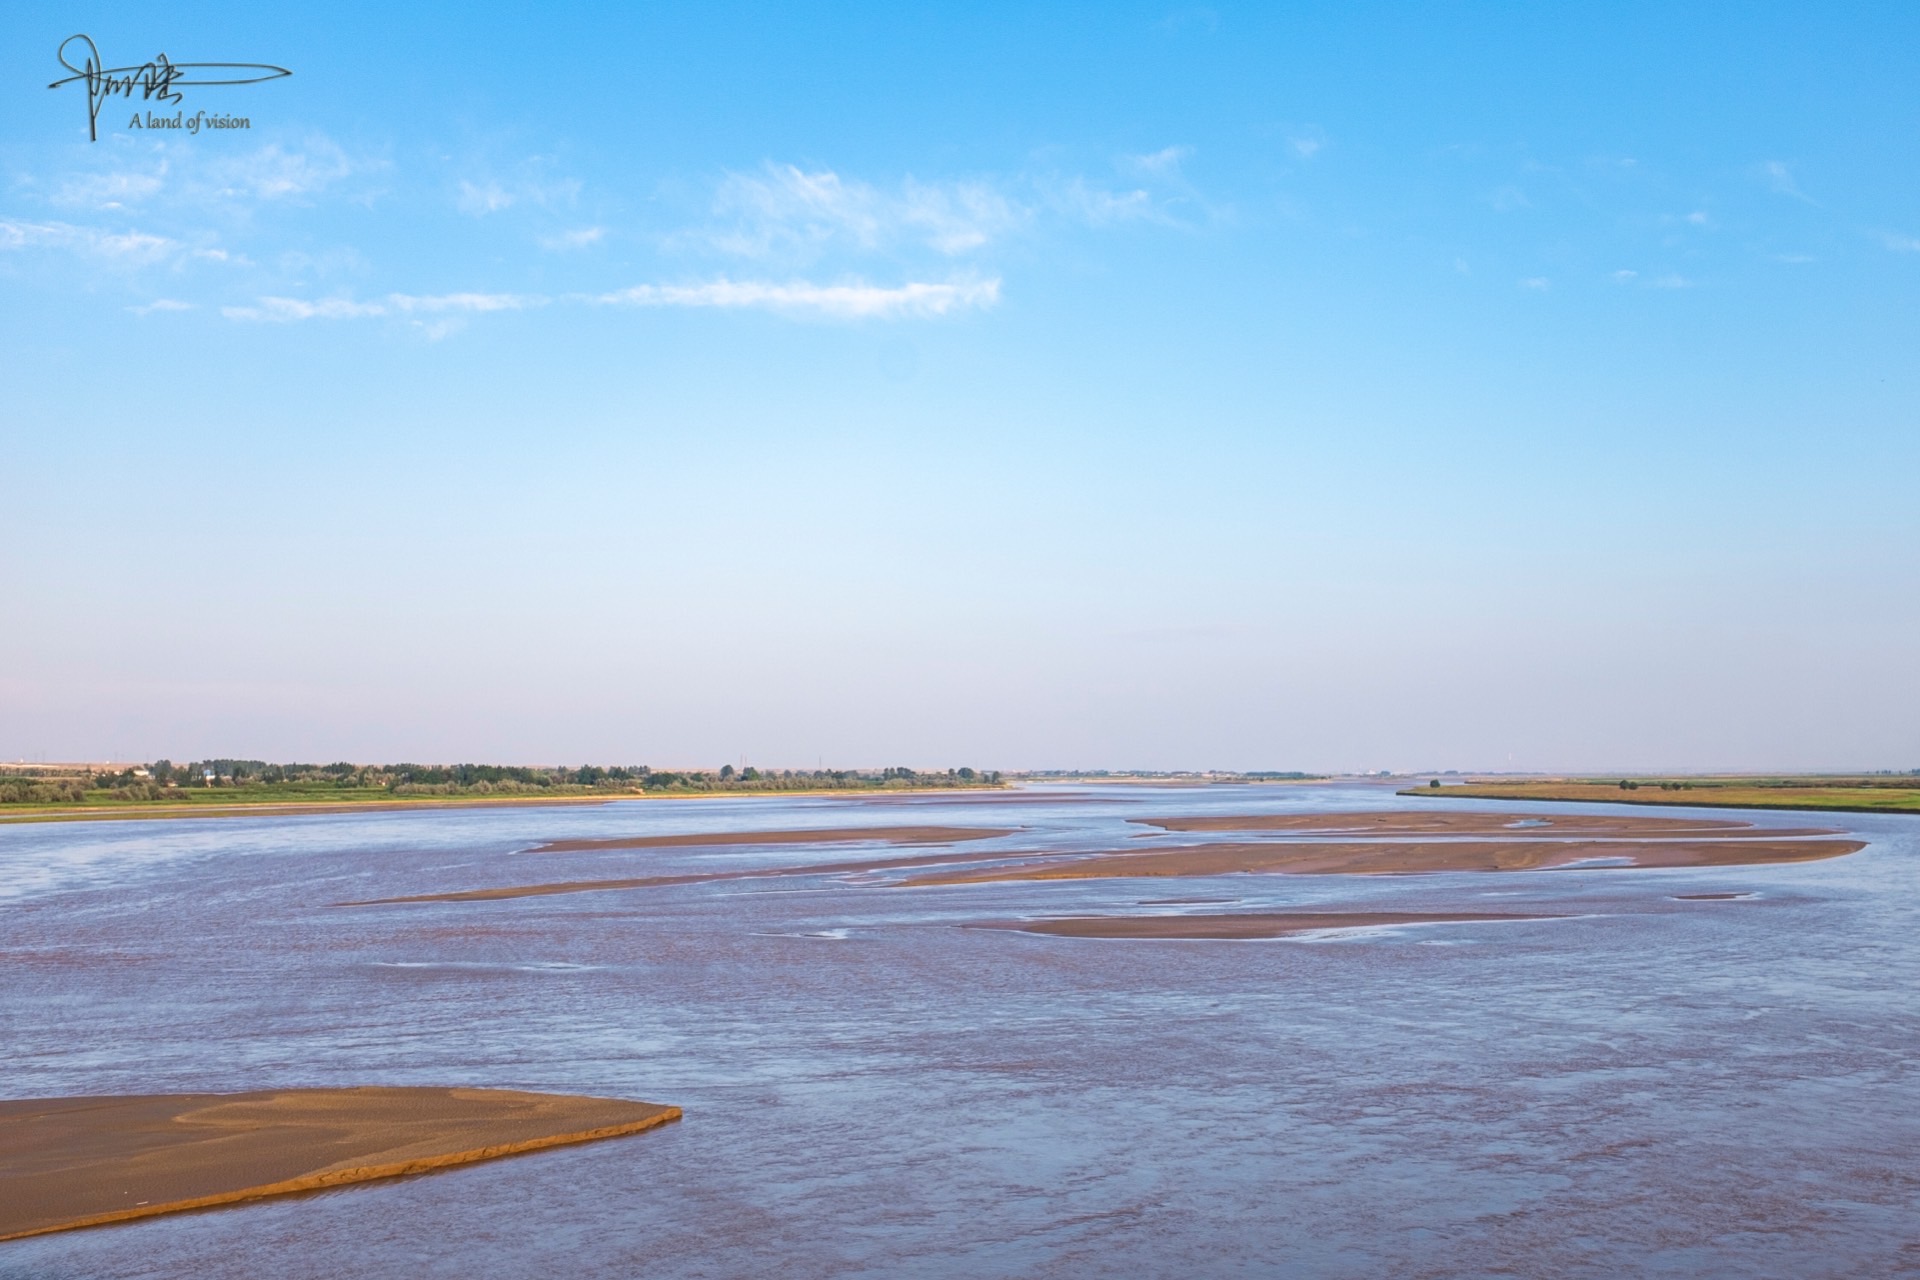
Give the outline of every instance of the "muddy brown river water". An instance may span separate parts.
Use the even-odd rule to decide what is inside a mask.
[[[1836,827],[1866,847],[1844,856],[1763,866],[1625,867],[1390,875],[1224,874],[906,885],[940,849],[849,841],[849,829],[997,828],[1011,833],[954,842],[956,860],[1016,852],[1036,858],[1249,837],[1229,815],[1408,810],[1506,815],[1535,840],[1543,813],[1633,816],[1628,808],[1409,800],[1369,786],[1039,789],[1003,796],[646,801],[579,807],[0,826],[0,1097],[382,1085],[468,1086],[654,1100],[684,1108],[682,1122],[654,1132],[393,1181],[0,1244],[0,1278],[194,1277],[1297,1276],[1920,1276],[1920,817],[1662,810],[1660,817],[1748,821],[1783,832]],[[1415,920],[1254,940],[1073,937],[966,925],[1036,918],[1237,913]],[[552,881],[675,881],[546,896],[371,903]],[[901,867],[788,876],[731,874],[889,860]],[[775,842],[713,843],[721,832],[783,832]],[[1143,842],[1145,818],[1192,819]],[[622,843],[702,833],[700,844]]]

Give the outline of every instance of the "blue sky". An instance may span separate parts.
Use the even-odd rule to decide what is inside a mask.
[[[1920,767],[1920,86],[1920,13],[1906,6],[1107,6],[1095,8],[609,6],[21,5],[0,15],[0,533],[8,548],[0,644],[0,757],[344,758],[1033,767],[1706,769]],[[280,63],[288,80],[187,92],[182,108],[245,115],[251,127],[186,136],[127,129],[134,106],[105,107],[92,144],[78,86],[49,91],[59,41],[84,30],[114,65],[152,58]]]

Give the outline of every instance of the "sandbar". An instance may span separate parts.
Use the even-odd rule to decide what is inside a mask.
[[[680,1118],[678,1107],[603,1098],[481,1089],[368,1087],[205,1094],[81,1097],[0,1101],[0,1240],[388,1178],[556,1146],[636,1133]]]
[[[1430,811],[1376,811],[1372,812],[1215,815],[1129,819],[1135,823],[1175,832],[1263,832],[1384,836],[1493,836],[1537,839],[1549,837],[1605,837],[1648,838],[1701,835],[1717,838],[1774,838],[1840,834],[1836,828],[1764,828],[1743,820],[1578,814],[1514,814],[1510,812]]]
[[[1546,870],[1586,863],[1594,866],[1663,867],[1743,866],[1812,861],[1850,854],[1865,846],[1856,840],[1526,841],[1475,842],[1458,841],[1341,843],[1323,842],[1221,843],[1164,848],[1099,852],[1014,865],[956,869],[905,881],[910,887],[1011,881],[1137,877],[1194,877],[1246,873],[1332,874],[1404,874]]]
[[[1228,815],[1145,820],[1165,831],[1241,832],[1273,838],[1166,845],[1139,836],[1131,847],[1068,853],[1030,850],[950,851],[892,858],[481,888],[347,902],[339,906],[492,900],[659,887],[722,881],[927,869],[931,873],[893,882],[907,887],[999,882],[1124,877],[1197,877],[1245,873],[1378,874],[1545,870],[1573,867],[1706,867],[1766,865],[1815,861],[1851,854],[1866,846],[1832,828],[1768,828],[1737,820],[1597,815],[1386,812]],[[702,844],[815,842],[851,834],[867,840],[890,834],[904,843],[958,842],[1014,834],[1017,828],[899,827],[661,836],[550,842],[543,851]],[[1344,841],[1313,838],[1319,835],[1345,835]]]
[[[970,865],[997,858],[1032,858],[1033,854],[976,855],[968,858],[950,852],[874,860],[583,881],[571,881],[434,893],[336,903],[340,906],[360,906],[449,901],[477,901],[670,886],[740,880],[870,872],[962,863]]]
[[[834,844],[872,842],[901,846],[940,844],[995,838],[1012,834],[1018,828],[994,828],[939,826],[896,826],[758,831],[713,832],[586,839],[569,839],[545,842],[530,850],[535,853],[554,853],[649,848],[807,844]]]
[[[1563,919],[1552,915],[1471,912],[1427,913],[1355,912],[1305,913],[1240,913],[1126,916],[1076,916],[1027,921],[986,922],[972,926],[1078,938],[1147,939],[1215,939],[1238,940],[1265,939],[1315,931],[1415,924]]]

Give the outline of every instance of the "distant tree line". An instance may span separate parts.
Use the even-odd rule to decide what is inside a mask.
[[[367,798],[376,792],[398,796],[780,791],[998,786],[1003,775],[966,767],[941,771],[920,771],[898,766],[877,770],[780,770],[724,765],[717,771],[659,770],[646,766],[537,767],[476,764],[426,765],[410,763],[366,765],[343,762],[321,765],[219,758],[179,764],[164,759],[114,772],[81,773],[17,766],[0,771],[0,804],[60,804],[181,798],[181,792],[230,791],[236,798]]]

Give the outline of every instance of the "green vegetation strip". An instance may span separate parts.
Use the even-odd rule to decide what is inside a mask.
[[[318,812],[354,807],[520,804],[605,801],[644,796],[818,792],[856,792],[999,787],[1000,773],[963,768],[930,772],[898,767],[875,770],[765,770],[727,765],[717,771],[659,770],[644,766],[539,767],[486,765],[312,765],[221,759],[177,765],[167,760],[112,770],[75,766],[0,766],[0,822],[112,817],[214,816],[275,810]]]
[[[1697,807],[1882,812],[1920,812],[1920,780],[1910,774],[1857,777],[1691,778],[1568,779],[1485,782],[1414,787],[1399,793],[1406,796],[1505,800],[1693,806]]]

